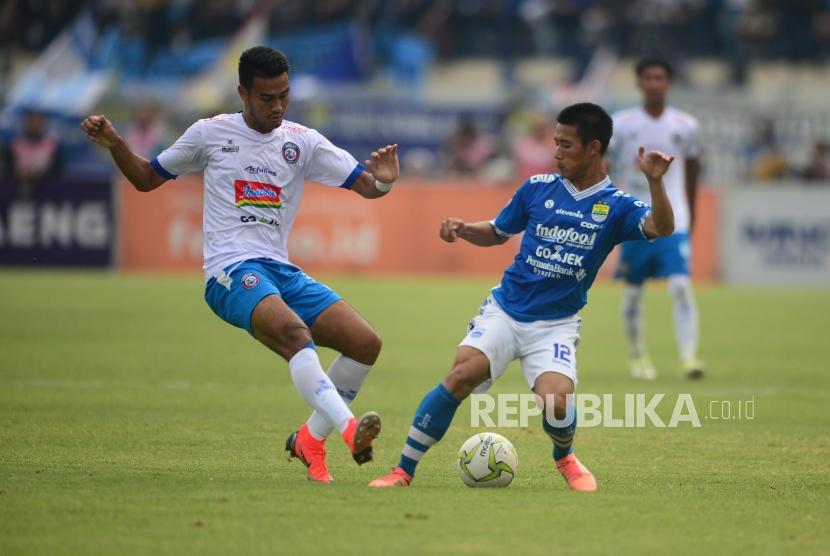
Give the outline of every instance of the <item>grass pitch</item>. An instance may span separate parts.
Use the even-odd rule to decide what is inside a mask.
[[[422,554],[749,553],[827,554],[830,546],[830,317],[830,290],[697,288],[702,321],[702,354],[710,371],[703,382],[682,382],[677,377],[669,301],[665,288],[653,287],[647,293],[648,341],[661,377],[654,383],[632,382],[627,375],[624,344],[618,318],[619,289],[606,284],[595,288],[585,312],[579,356],[580,392],[602,394],[665,393],[668,400],[689,392],[702,422],[701,428],[583,428],[577,433],[576,452],[598,477],[601,491],[591,496],[569,493],[550,460],[550,444],[535,418],[528,429],[497,429],[514,443],[521,459],[516,480],[505,490],[468,489],[458,479],[453,462],[459,445],[471,434],[469,401],[462,405],[446,438],[426,455],[413,488],[374,492],[365,484],[394,465],[413,413],[423,394],[442,378],[476,308],[493,281],[331,278],[330,283],[377,327],[386,342],[380,359],[355,404],[356,412],[375,408],[384,418],[374,464],[356,467],[339,439],[330,441],[330,467],[338,482],[329,487],[306,483],[303,465],[283,459],[283,439],[309,412],[291,386],[286,364],[245,334],[216,319],[203,301],[199,277],[120,276],[107,274],[3,271],[0,280],[0,554]],[[520,372],[514,366],[491,392],[528,392]],[[754,419],[724,419],[724,409],[754,398]],[[674,403],[662,403],[657,412],[667,421]]]

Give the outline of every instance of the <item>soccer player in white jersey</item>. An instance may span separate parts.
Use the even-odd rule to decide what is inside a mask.
[[[565,108],[557,117],[555,157],[561,174],[538,174],[524,182],[494,220],[468,223],[456,218],[445,219],[440,228],[441,239],[451,243],[461,239],[481,247],[504,244],[510,236],[524,232],[517,256],[481,308],[457,350],[453,366],[442,382],[424,396],[414,417],[397,466],[388,474],[369,483],[373,487],[409,486],[421,457],[445,434],[460,403],[473,392],[482,392],[501,376],[510,362],[519,359],[528,385],[543,401],[543,430],[552,438],[554,463],[572,491],[596,491],[596,479],[572,452],[577,416],[567,401],[577,382],[576,352],[581,321],[577,313],[586,304],[588,291],[603,261],[615,245],[626,240],[649,239],[670,235],[674,227],[672,209],[661,182],[673,159],[657,151],[639,151],[639,165],[650,187],[652,208],[615,187],[607,176],[603,158],[613,131],[611,117],[596,104],[582,103]]]
[[[370,324],[328,287],[316,281],[288,261],[287,238],[299,207],[305,179],[351,190],[370,200],[387,194],[399,175],[397,144],[380,148],[362,165],[315,130],[283,119],[289,100],[289,63],[281,52],[260,45],[246,51],[240,56],[238,92],[245,110],[197,121],[170,147],[150,162],[134,153],[103,114],[88,116],[81,125],[89,139],[108,149],[123,174],[139,191],[151,191],[181,173],[204,171],[204,264],[206,283],[205,299],[213,311],[228,323],[248,331],[257,340],[287,360],[293,384],[313,411],[310,417],[286,442],[286,450],[307,465],[309,481],[332,482],[326,464],[324,442],[336,427],[359,465],[372,459],[372,443],[380,431],[380,417],[372,411],[356,420],[348,405],[353,400],[381,350],[381,339]],[[314,345],[328,346],[341,353],[324,373]]]
[[[621,311],[622,321],[629,346],[630,370],[632,377],[651,380],[658,376],[645,348],[642,302],[645,280],[666,278],[673,305],[675,332],[682,371],[687,378],[697,379],[703,376],[703,366],[697,357],[698,337],[698,317],[689,274],[690,245],[689,236],[692,228],[701,152],[698,121],[692,116],[667,104],[667,95],[672,81],[672,68],[666,61],[659,59],[645,59],[636,66],[637,83],[643,95],[643,105],[613,113],[615,132],[609,148],[613,163],[612,169],[624,191],[642,200],[648,200],[648,185],[638,168],[638,150],[640,145],[667,153],[677,160],[665,177],[666,190],[675,212],[675,231],[672,236],[651,242],[640,241],[623,244],[617,275],[625,281]]]

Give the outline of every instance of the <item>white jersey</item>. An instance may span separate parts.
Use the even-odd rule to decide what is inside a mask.
[[[659,150],[675,157],[674,161],[663,179],[668,197],[673,209],[675,218],[675,233],[688,232],[690,216],[685,183],[685,160],[700,157],[699,124],[696,118],[680,110],[667,106],[659,118],[653,118],[641,106],[616,112],[612,115],[614,128],[609,150],[614,162],[613,171],[616,175],[614,180],[627,192],[641,200],[650,203],[650,192],[646,178],[639,169],[638,160],[638,149],[642,144],[646,150]]]
[[[220,273],[222,269],[235,262],[256,258],[268,258],[288,263],[287,238],[299,208],[305,179],[331,186],[350,188],[363,171],[363,167],[347,152],[335,146],[315,130],[287,121],[269,133],[263,134],[247,126],[241,113],[219,115],[197,121],[170,147],[157,156],[151,163],[158,173],[169,180],[188,172],[204,171],[204,268],[207,279]]]

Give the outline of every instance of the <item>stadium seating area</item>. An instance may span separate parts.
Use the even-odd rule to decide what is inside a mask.
[[[0,95],[4,100],[0,126],[0,143],[8,145],[31,108],[45,113],[66,161],[62,171],[71,175],[107,172],[111,166],[100,160],[74,128],[79,117],[91,108],[111,114],[118,124],[127,124],[134,108],[150,101],[158,105],[169,141],[195,116],[238,109],[233,88],[223,79],[210,94],[193,86],[207,75],[232,75],[231,52],[245,43],[262,42],[284,50],[291,61],[295,78],[293,117],[320,128],[350,151],[363,152],[380,139],[401,143],[406,170],[429,176],[441,176],[452,170],[445,152],[457,125],[472,120],[497,146],[476,174],[498,180],[511,178],[511,146],[534,111],[552,114],[576,97],[598,101],[612,109],[637,102],[630,61],[644,54],[669,52],[679,71],[673,100],[701,118],[708,158],[703,174],[708,183],[726,187],[749,181],[823,178],[830,122],[821,107],[826,90],[826,62],[830,46],[830,11],[825,3],[806,0],[786,3],[749,0],[744,2],[639,0],[635,2],[518,0],[510,2],[331,0],[309,3],[269,1],[250,2],[19,0],[5,3],[0,13]],[[422,121],[426,125],[388,125],[393,114],[395,122]],[[66,75],[55,77],[56,66]]]

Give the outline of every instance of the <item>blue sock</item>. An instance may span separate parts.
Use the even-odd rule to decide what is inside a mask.
[[[553,459],[558,460],[572,453],[574,436],[577,426],[577,420],[576,411],[572,411],[572,419],[568,426],[557,427],[548,422],[547,418],[543,415],[542,423],[544,431],[553,441]],[[570,419],[566,419],[561,420],[566,422]]]
[[[402,451],[399,466],[411,476],[415,476],[415,468],[427,450],[441,439],[449,427],[456,411],[461,402],[440,382],[438,385],[426,394],[417,410]]]

